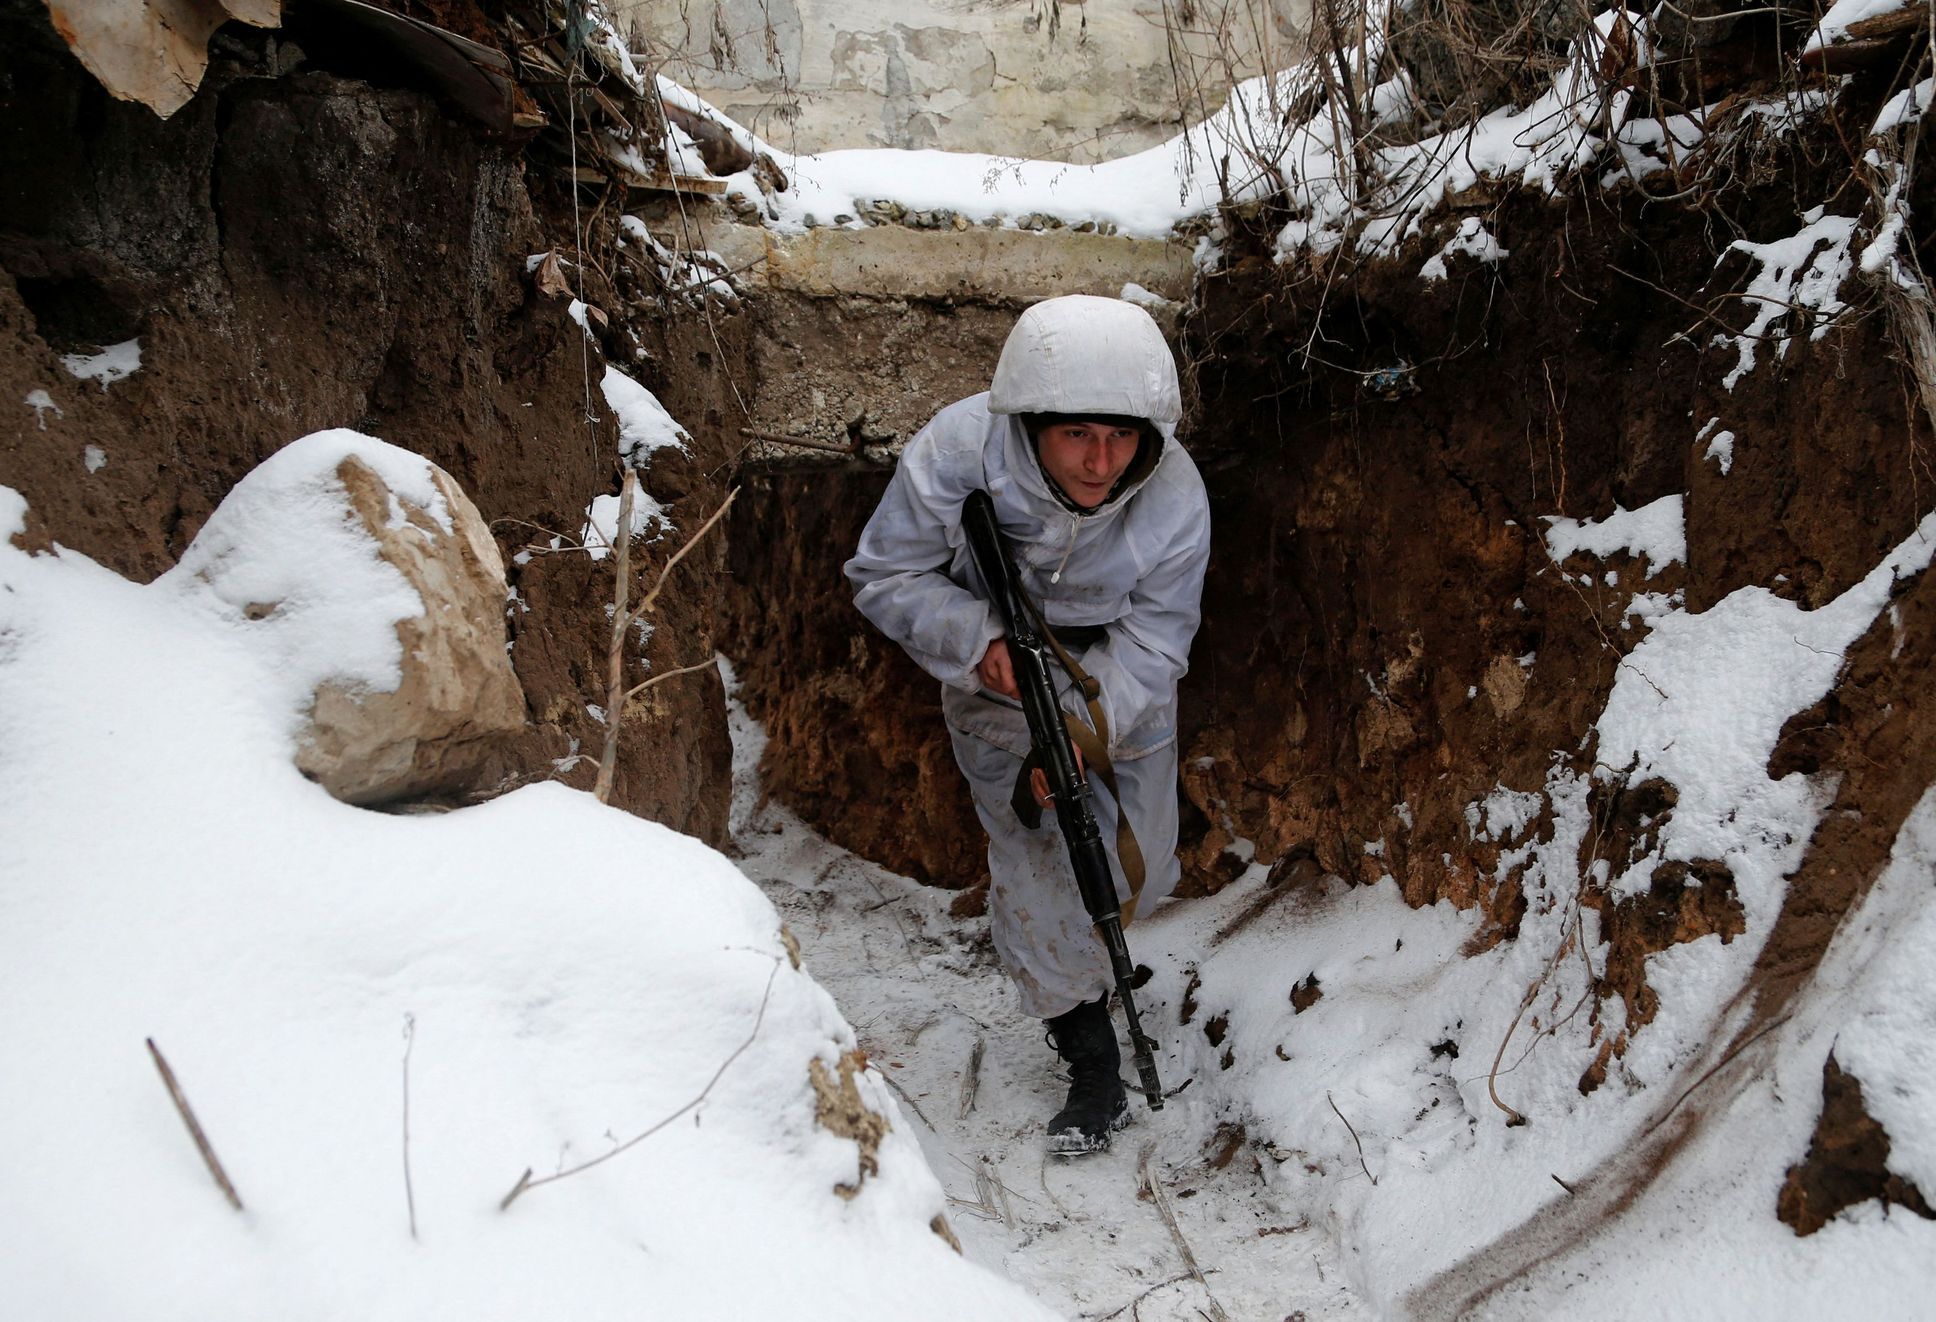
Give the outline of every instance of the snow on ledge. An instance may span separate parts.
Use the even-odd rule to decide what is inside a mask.
[[[1602,558],[1622,552],[1648,560],[1647,578],[1652,578],[1669,563],[1685,562],[1686,542],[1682,495],[1674,493],[1631,512],[1617,505],[1612,515],[1598,521],[1546,516],[1545,545],[1556,564],[1579,552]]]
[[[104,393],[110,384],[126,378],[141,368],[141,349],[139,337],[103,348],[96,354],[66,354],[60,359],[67,372],[79,380],[95,380]]]

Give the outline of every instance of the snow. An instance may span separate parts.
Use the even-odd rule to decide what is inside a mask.
[[[1710,1085],[1710,1116],[1659,1179],[1641,1192],[1616,1234],[1565,1244],[1494,1301],[1486,1315],[1502,1319],[1552,1317],[1556,1297],[1569,1317],[1620,1318],[1658,1313],[1662,1300],[1673,1300],[1686,1316],[1703,1318],[1846,1317],[1913,1319],[1927,1316],[1936,1252],[1936,1225],[1897,1208],[1887,1214],[1872,1201],[1849,1208],[1812,1237],[1800,1238],[1771,1215],[1787,1169],[1807,1148],[1820,1105],[1823,1063],[1829,1052],[1862,1082],[1864,1107],[1891,1133],[1890,1169],[1916,1181],[1936,1180],[1927,1120],[1936,1104],[1936,1057],[1929,1047],[1933,1005],[1927,971],[1936,946],[1936,789],[1930,790],[1902,823],[1887,867],[1834,936],[1815,975],[1774,1030],[1743,1049],[1731,1072],[1732,1096]]]
[[[1485,799],[1467,806],[1466,816],[1469,832],[1477,839],[1508,843],[1521,835],[1536,819],[1545,802],[1541,794],[1509,790],[1503,786],[1496,787]]]
[[[1761,587],[1742,587],[1700,614],[1678,612],[1656,619],[1650,633],[1627,657],[1597,726],[1600,764],[1636,783],[1658,777],[1680,787],[1681,798],[1661,841],[1665,859],[1729,858],[1745,902],[1755,907],[1749,884],[1775,886],[1788,869],[1742,869],[1741,860],[1753,861],[1769,842],[1780,842],[1778,854],[1792,864],[1818,813],[1818,790],[1799,775],[1769,782],[1764,771],[1785,720],[1827,694],[1850,646],[1880,614],[1896,581],[1926,569],[1936,544],[1936,514],[1862,580],[1822,608],[1810,611]],[[1614,882],[1616,894],[1644,890],[1652,868],[1643,864]]]
[[[891,1124],[864,1182],[856,1143],[817,1125],[809,1061],[831,1068],[856,1040],[827,993],[787,961],[774,909],[725,858],[696,841],[547,783],[441,816],[387,816],[339,804],[293,768],[292,728],[304,700],[285,671],[360,672],[398,602],[344,528],[327,526],[329,459],[353,453],[418,499],[423,461],[366,439],[334,432],[286,447],[225,503],[180,569],[143,587],[68,551],[36,556],[0,547],[0,1006],[0,1056],[7,1060],[0,1239],[9,1317],[483,1320],[516,1317],[1046,1318],[1021,1291],[958,1257],[928,1228],[944,1197],[878,1071],[857,1076],[858,1096]],[[247,1209],[232,1212],[204,1167],[146,1052],[151,1037],[165,1055]],[[540,1177],[605,1154],[671,1116],[675,1121],[602,1163],[498,1205],[528,1166]],[[236,603],[259,589],[282,594],[287,637],[271,619],[242,625]],[[0,533],[20,530],[26,502],[0,487]],[[370,590],[361,618],[344,603]]]
[[[594,561],[603,560],[617,544],[621,496],[608,494],[595,497],[586,510],[586,522],[580,534],[580,540]],[[667,531],[673,526],[661,503],[644,491],[634,489],[629,536],[639,537],[652,531],[656,525],[663,524]]]
[[[1704,460],[1716,462],[1722,476],[1728,475],[1732,468],[1735,433],[1730,430],[1716,430],[1721,420],[1719,416],[1711,416],[1695,436],[1696,445],[1705,440],[1709,441],[1703,453]]]
[[[1174,312],[1180,306],[1176,301],[1154,292],[1135,282],[1125,282],[1117,296],[1123,300],[1134,303],[1154,313]]]
[[[1733,448],[1736,435],[1730,430],[1721,430],[1712,436],[1703,454],[1704,459],[1716,462],[1722,475],[1727,475],[1731,470],[1733,459]]]
[[[27,394],[24,398],[25,405],[34,411],[36,424],[39,430],[46,430],[47,424],[46,414],[52,412],[56,419],[64,417],[64,412],[45,389],[35,389]]]
[[[1924,78],[1911,86],[1902,89],[1884,103],[1870,129],[1870,137],[1880,137],[1894,132],[1905,125],[1914,123],[1927,113],[1936,94],[1936,78]]]
[[[103,448],[95,444],[90,443],[84,446],[83,455],[84,468],[91,474],[97,472],[107,463],[107,454]]]
[[[1456,233],[1420,270],[1420,277],[1427,282],[1444,281],[1447,277],[1446,257],[1455,254],[1462,254],[1488,265],[1496,264],[1509,255],[1509,251],[1500,246],[1478,217],[1465,217]]]
[[[1850,247],[1859,218],[1827,215],[1818,206],[1805,215],[1803,229],[1791,236],[1762,244],[1743,239],[1732,242],[1727,252],[1744,251],[1759,267],[1740,297],[1754,313],[1745,329],[1737,335],[1716,334],[1711,341],[1716,346],[1736,345],[1737,361],[1721,380],[1730,393],[1743,375],[1755,369],[1759,344],[1772,341],[1777,359],[1785,358],[1794,324],[1790,314],[1813,313],[1810,339],[1819,340],[1827,333],[1835,317],[1847,308],[1836,295],[1852,268]]]
[[[641,219],[632,215],[620,215],[621,240],[636,245],[650,257],[665,288],[671,295],[690,301],[712,297],[728,303],[736,302],[739,296],[723,258],[713,251],[699,248],[669,249],[655,238]]]
[[[1907,7],[1911,0],[1836,0],[1824,14],[1803,48],[1805,52],[1814,51],[1844,39],[1851,27],[1866,20],[1892,13]]]
[[[685,428],[675,421],[654,394],[622,371],[608,364],[601,379],[601,391],[617,419],[620,431],[619,452],[621,461],[638,468],[658,449],[670,447],[685,450],[691,438]]]
[[[141,350],[139,338],[135,338],[105,348],[94,354],[68,354],[61,357],[62,366],[76,379],[96,381],[104,393],[109,385],[133,374],[141,365]]]
[[[1613,515],[1598,521],[1546,516],[1545,546],[1556,565],[1579,552],[1604,558],[1622,552],[1648,560],[1647,578],[1652,578],[1666,565],[1686,560],[1686,543],[1682,496],[1677,494],[1660,498],[1637,510],[1629,511],[1616,504]]]

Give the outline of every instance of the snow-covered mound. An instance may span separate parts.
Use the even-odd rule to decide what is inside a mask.
[[[1043,1315],[1018,1289],[960,1259],[933,1227],[944,1200],[877,1074],[853,1071],[855,1036],[828,996],[789,960],[773,907],[720,855],[696,841],[548,784],[444,816],[384,816],[338,804],[292,766],[289,665],[175,576],[141,587],[78,555],[22,553],[23,499],[0,487],[0,1013],[1,1262],[10,1319],[639,1317],[1012,1318]],[[163,1052],[246,1210],[230,1209],[149,1058],[148,1038]],[[330,635],[308,636],[303,668],[328,672]],[[398,451],[367,442],[370,461],[396,467]]]

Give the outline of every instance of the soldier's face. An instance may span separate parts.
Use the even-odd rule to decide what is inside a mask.
[[[1039,454],[1043,468],[1073,502],[1084,509],[1094,509],[1104,501],[1137,454],[1141,438],[1139,430],[1098,422],[1065,422],[1044,427],[1038,435]]]

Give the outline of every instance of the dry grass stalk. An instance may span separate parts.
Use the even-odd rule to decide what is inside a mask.
[[[1016,1227],[1016,1221],[1006,1185],[1001,1179],[992,1161],[986,1154],[982,1154],[979,1159],[980,1167],[988,1187],[992,1190],[998,1202],[1000,1217],[1006,1229],[1012,1232]],[[978,1179],[978,1188],[982,1184]]]
[[[505,1211],[519,1197],[528,1190],[565,1179],[602,1164],[633,1148],[705,1102],[713,1089],[733,1063],[753,1044],[761,1028],[781,961],[776,957],[749,1034],[721,1063],[704,1087],[697,1095],[640,1133],[594,1158],[544,1177],[533,1178],[532,1168],[527,1168],[500,1203],[500,1211]]]
[[[410,1234],[413,1241],[419,1240],[410,1156],[410,1060],[414,1048],[415,1026],[414,1014],[406,1013],[404,1023],[404,1035],[405,1045],[402,1060],[402,1165]]]
[[[244,1205],[185,1096],[168,1062],[152,1038],[146,1038],[146,1046],[176,1108],[191,1136],[208,1170],[234,1210],[243,1211]]]
[[[965,1119],[974,1106],[979,1085],[981,1067],[985,1050],[985,1040],[978,1033],[963,1075],[957,1119]]]
[[[1146,1190],[1165,1223],[1189,1274],[1203,1288],[1208,1304],[1208,1315],[1216,1322],[1229,1322],[1228,1316],[1216,1299],[1183,1232],[1165,1191],[1153,1168],[1154,1142],[1144,1145],[1139,1160],[1139,1174],[1142,1187]]]
[[[1336,1105],[1329,1090],[1327,1090],[1327,1103],[1347,1129],[1354,1141],[1361,1167],[1371,1184],[1375,1187],[1378,1182],[1375,1175],[1370,1172],[1365,1160],[1361,1141],[1354,1127]]]

